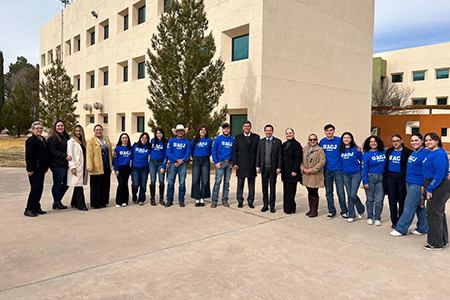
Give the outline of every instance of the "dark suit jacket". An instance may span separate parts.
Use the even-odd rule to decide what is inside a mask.
[[[300,166],[302,161],[303,155],[303,150],[301,145],[295,138],[291,140],[289,148],[287,146],[287,142],[284,142],[282,148],[282,180],[284,181],[293,183],[301,181],[301,173]],[[297,176],[294,177],[290,174],[293,172],[297,173]]]
[[[248,139],[241,133],[236,136],[233,146],[232,155],[232,161],[233,165],[238,165],[239,168],[236,173],[236,177],[241,177],[256,178],[256,159],[259,139],[259,135],[252,133]]]
[[[282,161],[282,144],[280,139],[273,137],[272,141],[270,157],[271,166],[274,171],[277,169],[281,169]],[[261,172],[263,172],[265,166],[266,144],[266,138],[262,138],[259,142],[256,161],[256,168],[260,168]]]
[[[34,134],[26,140],[25,148],[26,168],[27,172],[47,172],[49,165],[49,152],[48,145],[44,137],[42,137],[42,141]]]

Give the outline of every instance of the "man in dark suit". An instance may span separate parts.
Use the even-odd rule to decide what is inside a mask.
[[[236,171],[236,175],[238,179],[237,192],[238,207],[242,209],[244,200],[243,195],[243,191],[245,180],[247,177],[248,185],[248,197],[247,199],[249,208],[254,208],[253,201],[254,203],[256,170],[256,160],[259,137],[260,136],[251,132],[251,122],[247,120],[243,125],[243,133],[236,135],[232,153],[232,157],[233,167]]]
[[[276,213],[275,206],[277,175],[281,173],[282,157],[282,145],[281,140],[273,136],[274,129],[272,125],[265,125],[264,130],[266,137],[259,141],[256,163],[256,170],[258,174],[262,174],[263,208],[262,206],[261,212],[266,212],[269,208],[269,203],[271,213]],[[270,203],[269,200],[269,182],[270,184]]]

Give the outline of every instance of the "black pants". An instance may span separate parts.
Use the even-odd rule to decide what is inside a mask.
[[[308,195],[314,197],[319,197],[319,196],[318,192],[319,188],[313,188],[307,187]]]
[[[254,202],[255,190],[255,178],[247,178],[248,184],[248,196],[247,200],[249,204]],[[243,194],[244,185],[246,177],[238,177],[237,194],[237,199],[238,203],[243,203],[244,199]]]
[[[263,206],[267,208],[270,203],[270,207],[273,208],[275,207],[276,193],[276,184],[277,176],[276,169],[268,168],[263,168],[262,175],[262,182],[263,202]],[[269,197],[269,185],[270,187],[270,200]]]
[[[90,175],[90,195],[91,207],[96,208],[104,207],[109,204],[110,180],[111,176],[110,169],[106,169],[103,175]]]
[[[285,182],[284,180],[283,185],[283,209],[286,214],[295,213],[296,209],[296,204],[295,199],[297,188],[297,182]]]
[[[27,203],[27,209],[33,211],[37,210],[37,209],[41,208],[40,201],[42,196],[44,184],[45,174],[45,172],[37,171],[35,171],[29,178],[30,185],[31,187]]]
[[[431,199],[427,201],[426,210],[427,221],[429,226],[427,237],[427,241],[429,245],[440,248],[449,243],[448,236],[448,231],[446,219],[445,209],[445,205],[447,201],[450,196],[450,180],[444,179],[438,187],[433,191]]]
[[[72,198],[71,202],[71,206],[81,209],[86,208],[85,198],[84,193],[83,187],[81,186],[75,186],[74,189]]]
[[[129,198],[129,192],[128,183],[131,172],[131,170],[130,166],[129,166],[123,165],[125,166],[119,166],[118,169],[119,173],[117,177],[118,183],[118,185],[116,195],[116,203],[117,205],[121,205],[125,202],[128,206]]]
[[[387,177],[387,183],[388,195],[390,211],[390,218],[393,225],[396,225],[401,216],[403,212],[405,199],[406,195],[405,186],[405,180],[402,173],[388,172]]]

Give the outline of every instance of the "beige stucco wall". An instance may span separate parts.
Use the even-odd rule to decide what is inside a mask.
[[[370,93],[371,89],[373,24],[374,1],[340,0],[329,1],[325,0],[205,0],[206,11],[217,46],[217,57],[221,56],[227,62],[224,77],[225,92],[221,99],[221,104],[228,104],[231,113],[247,111],[248,117],[253,123],[254,131],[262,135],[265,123],[271,123],[275,126],[277,135],[283,138],[283,130],[287,127],[295,127],[298,140],[305,143],[307,133],[314,132],[323,137],[323,125],[330,122],[336,125],[338,134],[349,129],[359,142],[370,132]],[[80,115],[80,123],[86,126],[88,133],[93,125],[87,123],[89,113],[81,108],[84,103],[100,102],[104,105],[102,111],[91,109],[97,123],[102,123],[99,114],[108,114],[109,123],[105,126],[112,140],[116,139],[120,131],[120,121],[117,115],[124,113],[126,117],[126,132],[131,133],[133,141],[137,139],[135,114],[145,114],[146,122],[152,116],[146,105],[148,78],[141,80],[133,79],[133,58],[144,56],[150,44],[151,34],[155,32],[162,6],[162,0],[146,1],[146,23],[133,26],[133,5],[140,1],[122,0],[77,0],[64,10],[64,42],[75,37],[81,35],[82,42],[81,51],[64,56],[64,63],[71,78],[80,74],[82,89],[78,91],[79,103],[76,113]],[[45,55],[61,43],[61,13],[42,27],[40,33],[40,54]],[[239,34],[245,30],[249,33],[249,59],[234,62],[230,62],[231,36]],[[116,64],[127,60],[129,68],[129,82],[118,83],[121,69]],[[119,12],[129,8],[130,22],[129,30],[122,32]],[[98,86],[101,79],[99,69],[108,66],[110,84],[106,87]],[[96,31],[96,45],[86,46],[86,31],[93,27]],[[94,70],[96,77],[96,88],[86,89],[88,81],[86,73]],[[103,33],[100,24],[109,19],[109,39],[102,41],[100,37]],[[92,16],[90,11],[96,11],[98,18]],[[48,67],[48,60],[40,73]]]

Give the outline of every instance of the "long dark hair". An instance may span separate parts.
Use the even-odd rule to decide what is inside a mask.
[[[350,148],[352,148],[356,146],[356,143],[354,141],[354,137],[352,133],[350,132],[345,132],[341,135],[341,139],[340,150],[341,152],[345,152],[346,150],[346,146],[343,141],[344,134],[345,135],[349,135],[351,139],[350,146]]]
[[[163,144],[164,149],[166,146],[166,140],[164,130],[161,128],[156,128],[154,135],[154,141],[153,145],[156,147],[159,140],[158,141],[157,135],[156,135],[158,131],[162,133],[163,137],[162,135],[161,141]]]
[[[122,142],[121,139],[123,135],[124,137],[124,135],[128,137],[128,139],[127,146],[125,146],[129,149],[131,149],[131,143],[129,135],[126,133],[122,133],[119,137],[118,141],[116,145],[117,146],[122,146]]]
[[[384,143],[379,137],[375,136],[369,136],[365,141],[363,145],[363,151],[366,152],[370,151],[371,149],[370,145],[370,141],[373,137],[377,143],[377,150],[381,152],[384,150]]]
[[[149,134],[147,132],[143,132],[140,136],[137,143],[137,145],[140,149],[143,146],[141,142],[141,138],[144,136],[148,137],[147,138],[147,143],[144,145],[148,148],[151,148],[150,139]]]
[[[61,120],[57,120],[54,124],[52,133],[51,135],[52,137],[56,137],[59,141],[61,140],[61,136],[56,130],[56,125],[61,122],[65,126],[65,125],[63,121]],[[66,131],[65,127],[64,126],[64,132],[63,130],[62,134],[66,140],[69,140],[70,138],[69,134]]]
[[[207,136],[208,138],[208,131],[207,127],[203,125],[204,126],[201,126],[198,130],[194,140],[194,149],[195,147],[199,142],[200,140],[200,130],[204,128],[206,131],[205,139]]]
[[[432,140],[439,142],[438,143],[438,147],[442,147],[442,143],[440,138],[436,133],[432,132],[425,134],[424,139],[425,140],[428,135]]]

